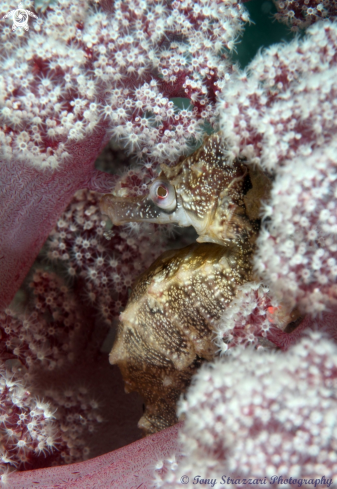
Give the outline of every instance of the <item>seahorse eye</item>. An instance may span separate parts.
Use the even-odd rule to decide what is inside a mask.
[[[165,187],[161,185],[157,187],[157,197],[160,199],[165,199],[168,195],[168,189]]]
[[[171,211],[175,209],[176,205],[176,197],[175,188],[168,181],[161,179],[157,179],[151,184],[149,195],[153,202],[159,207],[167,211]]]

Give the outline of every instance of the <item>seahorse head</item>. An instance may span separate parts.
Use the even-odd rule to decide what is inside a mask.
[[[183,227],[192,225],[199,235],[198,242],[211,242],[223,245],[233,242],[240,242],[254,239],[261,200],[270,188],[268,179],[261,170],[255,170],[240,160],[230,160],[220,135],[219,133],[206,137],[202,146],[191,155],[172,167],[161,165],[161,171],[157,178],[149,185],[147,194],[139,198],[126,198],[118,195],[118,190],[103,197],[101,203],[101,209],[115,225],[138,221],[146,221],[160,224],[175,223]]]

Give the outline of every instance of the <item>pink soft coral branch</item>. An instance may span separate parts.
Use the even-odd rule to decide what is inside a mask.
[[[42,172],[38,169],[19,161],[8,163],[3,163],[0,167],[0,219],[1,225],[0,248],[0,309],[6,307],[19,287],[52,228],[55,226],[57,219],[78,189],[87,188],[102,192],[108,192],[116,181],[116,177],[94,170],[94,162],[103,145],[106,141],[102,133],[86,140],[85,144],[76,144],[72,149],[72,158],[71,163],[56,170],[46,170]]]

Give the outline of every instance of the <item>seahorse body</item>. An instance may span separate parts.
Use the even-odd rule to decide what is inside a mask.
[[[199,235],[198,242],[185,248],[166,252],[154,262],[152,266],[139,277],[134,286],[125,311],[121,314],[116,341],[110,354],[110,363],[119,365],[128,392],[135,390],[144,398],[146,409],[138,425],[147,435],[176,423],[176,403],[181,393],[186,390],[194,373],[203,361],[213,359],[216,353],[216,347],[213,341],[214,327],[225,309],[237,293],[237,288],[245,282],[253,280],[251,260],[259,227],[259,209],[262,199],[267,197],[270,187],[270,180],[261,170],[257,170],[238,160],[230,162],[219,134],[215,134],[205,139],[200,149],[171,168],[164,165],[158,179],[150,185],[148,195],[138,199],[124,199],[117,194],[104,196],[101,205],[102,211],[110,217],[115,225],[133,221],[147,221],[160,223],[175,222],[182,226],[193,225]]]

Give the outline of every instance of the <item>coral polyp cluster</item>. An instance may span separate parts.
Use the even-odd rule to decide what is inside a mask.
[[[281,46],[272,46],[264,52],[263,58],[258,55],[249,66],[250,77],[244,72],[235,83],[229,83],[219,101],[221,127],[227,141],[231,141],[228,148],[233,158],[241,156],[276,174],[269,203],[263,208],[262,217],[270,222],[259,236],[255,263],[257,271],[282,301],[297,304],[306,312],[314,313],[336,305],[336,256],[337,244],[336,204],[337,188],[336,182],[337,92],[337,24],[326,20],[309,28],[306,37]]]
[[[203,121],[216,122],[213,115],[216,92],[220,91],[227,72],[232,70],[222,50],[223,46],[232,49],[234,45],[233,39],[248,18],[238,0],[229,0],[227,5],[215,0],[209,5],[188,0],[169,3],[133,0],[128,2],[116,1],[109,6],[97,7],[94,2],[83,0],[61,0],[48,4],[25,37],[19,34],[14,36],[9,26],[4,23],[0,24],[4,61],[0,72],[1,102],[0,119],[4,127],[0,130],[1,155],[5,160],[18,159],[41,169],[54,169],[69,162],[72,144],[94,136],[101,131],[120,140],[130,151],[137,152],[139,158],[173,162],[188,146],[189,138],[201,139]],[[5,14],[15,6],[11,0],[1,3],[0,12]],[[174,104],[173,97],[186,97],[185,109],[180,109]],[[189,100],[193,105],[193,110],[189,110]]]
[[[181,476],[193,478],[200,473],[206,479],[215,477],[220,485],[221,475],[226,474],[225,480],[237,481],[236,487],[244,487],[249,478],[259,478],[263,481],[256,487],[278,488],[292,478],[294,486],[318,484],[322,487],[334,487],[336,483],[336,459],[335,448],[336,432],[335,411],[337,406],[336,385],[337,365],[336,358],[337,346],[318,332],[311,332],[286,353],[264,352],[258,354],[249,349],[238,351],[230,361],[220,360],[203,366],[196,376],[186,398],[180,402],[178,412],[187,417],[180,434],[181,453],[176,454],[175,466],[169,463],[170,459],[159,462],[155,472],[156,486],[167,489],[180,487]]]
[[[79,385],[69,376],[69,370],[73,371],[87,340],[88,331],[84,332],[83,317],[78,310],[76,301],[64,282],[55,274],[38,269],[31,278],[27,293],[33,295],[29,304],[22,313],[9,308],[0,313],[0,402],[0,472],[4,472],[6,467],[10,469],[17,468],[21,470],[48,463],[56,465],[73,462],[87,458],[90,450],[85,439],[103,419],[97,410],[98,406],[96,400],[91,397],[85,384]]]
[[[273,0],[279,12],[275,15],[276,19],[291,26],[291,30],[296,32],[300,29],[303,29],[320,20],[328,18],[333,19],[337,17],[337,4],[336,0],[303,0],[299,1],[293,0]]]
[[[106,219],[99,211],[99,197],[95,192],[87,191],[80,191],[75,194],[73,201],[56,225],[47,242],[46,251],[48,259],[57,265],[64,266],[68,275],[73,279],[83,282],[86,299],[94,305],[102,321],[110,326],[118,316],[121,308],[125,306],[128,296],[128,291],[137,276],[156,258],[156,254],[164,251],[165,236],[157,233],[155,225],[148,224],[141,228],[128,227],[116,229],[106,230]],[[135,187],[138,182],[136,174],[131,171],[126,176],[127,183]]]

